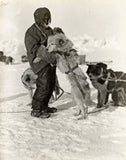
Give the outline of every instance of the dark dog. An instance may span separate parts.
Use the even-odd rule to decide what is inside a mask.
[[[21,62],[24,62],[22,63],[27,62],[28,62],[28,59],[26,55],[22,55],[21,58]]]
[[[122,105],[126,105],[126,73],[120,72],[116,72],[110,69],[107,69],[107,65],[103,63],[99,63],[95,64],[90,64],[88,65],[87,74],[89,77],[91,81],[93,86],[98,90],[98,102],[97,106],[98,108],[103,106],[104,105],[108,102],[109,95],[111,92],[112,96],[112,100],[114,101],[114,105],[117,106]]]
[[[13,64],[13,60],[14,61],[13,57],[9,56],[6,56],[5,64]]]
[[[0,56],[0,61],[5,63],[6,64],[12,64],[13,62],[13,58],[10,56],[2,56],[1,58]]]
[[[6,64],[12,64],[14,59],[10,56],[5,56],[3,51],[0,51],[0,61],[5,63]]]

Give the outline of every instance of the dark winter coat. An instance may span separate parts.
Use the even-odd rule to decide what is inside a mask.
[[[46,48],[47,42],[47,40],[48,36],[52,35],[52,29],[49,27],[45,29],[46,28],[39,28],[37,24],[35,23],[26,31],[25,38],[25,44],[27,52],[28,59],[31,67],[34,73],[37,73],[45,67],[50,64],[55,64],[56,62],[56,58],[54,54],[51,54],[47,52],[42,53],[43,55],[43,57],[41,61],[37,63],[33,63],[34,58],[36,57],[37,53],[38,52],[42,49],[40,49],[41,47],[39,46],[44,45]]]

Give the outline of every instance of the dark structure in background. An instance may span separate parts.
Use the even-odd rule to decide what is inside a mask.
[[[0,62],[4,62],[6,64],[12,64],[14,60],[13,57],[4,55],[4,52],[2,51],[0,51]]]
[[[22,55],[21,58],[21,62],[24,62],[22,63],[27,62],[28,62],[28,57],[26,55]]]

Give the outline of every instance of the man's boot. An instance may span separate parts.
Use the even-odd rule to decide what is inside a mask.
[[[41,103],[33,99],[32,103],[32,107],[31,116],[36,117],[45,118],[49,118],[51,115],[49,112],[48,113],[46,109],[42,110],[42,108]]]
[[[53,107],[49,108],[51,107],[47,107],[47,113],[53,113],[57,112],[57,108]]]
[[[36,110],[32,110],[31,112],[31,116],[41,118],[48,118],[52,115],[49,113],[44,111]]]

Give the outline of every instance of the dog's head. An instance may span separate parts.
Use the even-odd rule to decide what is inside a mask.
[[[55,33],[57,34],[48,37],[47,46],[48,53],[49,52],[61,52],[62,53],[69,52],[70,48],[71,50],[73,46],[73,44],[70,40],[66,38],[65,34],[61,33]]]
[[[97,79],[104,76],[106,74],[107,70],[107,65],[103,63],[99,63],[95,64],[88,64],[88,68],[86,72],[90,79],[90,80]]]

